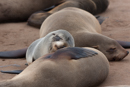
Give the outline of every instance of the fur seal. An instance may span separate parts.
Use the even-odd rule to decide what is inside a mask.
[[[28,64],[32,63],[33,61],[42,56],[48,53],[54,52],[59,49],[66,47],[74,47],[75,45],[74,40],[71,34],[65,30],[58,30],[51,32],[46,35],[46,36],[39,39],[35,41],[28,47],[26,55],[26,59]]]
[[[30,0],[14,0],[8,1],[10,0],[3,0],[5,1],[0,1],[0,12],[1,10],[0,19],[1,19],[0,22],[4,22],[17,21],[26,21],[32,13],[39,11],[43,11],[42,10],[58,4],[59,5],[53,8],[55,9],[53,9],[48,12],[46,12],[46,17],[44,14],[45,18],[49,15],[53,13],[66,7],[76,7],[81,8],[90,12],[94,14],[97,14],[102,12],[105,11],[108,6],[108,0],[48,0],[50,1],[46,0],[36,0],[38,1]],[[37,15],[39,16],[35,18],[40,18],[40,19],[44,17],[40,15]],[[32,16],[29,20],[31,21],[31,19],[33,20]],[[38,22],[41,20],[37,21]],[[29,23],[30,25],[30,22]]]
[[[32,26],[40,28],[41,25],[46,18],[50,15],[58,11],[64,9],[62,8],[71,7],[75,7],[80,8],[89,12],[93,14],[93,15],[98,14],[105,11],[107,8],[109,4],[109,1],[107,0],[63,0],[62,2],[64,3],[62,3],[51,10],[47,12],[41,12],[35,13],[30,16],[28,20],[28,24]]]
[[[31,64],[22,72],[20,74],[9,80],[3,81],[0,82],[0,87],[94,87],[98,85],[104,81],[107,77],[109,72],[109,63],[105,55],[101,52],[95,49],[91,48],[70,47],[66,47],[58,50],[56,52],[44,55],[43,57],[39,58]],[[39,66],[36,68],[34,67]]]
[[[50,7],[56,4],[60,1],[62,0],[48,0],[50,1],[46,0],[35,0],[37,1],[31,0],[10,0],[12,1],[7,0],[5,1],[0,1],[0,12],[1,10],[0,15],[0,20],[1,18],[0,22],[10,22],[15,21],[13,22],[22,21],[26,21],[31,14],[37,11],[42,10],[46,8]]]
[[[110,60],[121,60],[126,56],[128,55],[128,51],[127,51],[120,45],[115,40],[101,34],[101,27],[99,23],[95,17],[91,14],[81,9],[72,7],[68,7],[68,8],[63,9],[49,16],[43,23],[40,29],[40,37],[43,37],[50,32],[60,29],[63,29],[68,31],[74,38],[75,42],[75,46],[78,47],[93,47],[99,50],[105,54],[109,61]]]
[[[114,40],[101,34],[101,27],[98,22],[95,18],[94,16],[87,12],[77,8],[71,7],[69,7],[53,14],[46,19],[41,28],[40,32],[40,36],[41,38],[45,36],[49,33],[56,30],[61,29],[67,30],[67,31],[71,33],[74,38],[76,43],[75,43],[77,47],[92,47],[96,48],[105,54],[109,60],[120,60],[127,56],[128,52],[123,48]],[[16,57],[20,57],[15,53],[18,52],[19,54],[19,50],[15,50],[17,51],[10,51],[8,54],[8,50],[7,52],[0,52],[0,57],[6,58],[7,57],[12,57],[10,58]],[[125,45],[126,44],[119,41],[117,41],[121,44],[126,47]],[[25,51],[21,53],[26,53],[26,50],[23,50]],[[128,42],[126,45],[130,45]],[[20,55],[23,56],[25,56],[25,54]],[[17,55],[12,55],[12,54],[16,54]],[[9,53],[11,55],[8,55]],[[58,21],[55,21],[56,20]]]

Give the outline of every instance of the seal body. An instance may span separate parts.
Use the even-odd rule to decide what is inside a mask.
[[[115,86],[103,86],[106,87],[130,87],[130,85],[117,85]]]
[[[96,14],[100,13],[106,10],[109,4],[109,1],[107,0],[66,0],[62,1],[64,3],[62,3],[51,10],[47,12],[41,12],[35,13],[30,16],[28,20],[28,24],[32,26],[40,28],[41,25],[44,20],[50,15],[58,11],[64,9],[62,8],[71,7],[75,7],[80,8],[89,12],[95,15]]]
[[[95,17],[91,14],[81,9],[72,7],[68,7],[49,16],[43,23],[40,29],[40,37],[43,37],[50,32],[60,29],[63,29],[68,31],[74,38],[75,42],[75,46],[78,47],[93,47],[99,50],[105,54],[109,61],[110,60],[120,60],[124,58],[128,53],[128,51],[127,51],[113,39],[110,38],[101,34],[101,27],[99,23]]]
[[[32,63],[33,61],[42,56],[48,53],[54,52],[59,49],[66,47],[74,47],[75,45],[74,40],[71,34],[65,30],[58,30],[51,32],[46,35],[46,36],[39,39],[35,41],[28,47],[26,55],[26,59],[28,64]]]
[[[109,70],[109,63],[105,55],[99,51],[95,49],[91,48],[85,48],[73,47],[69,47],[67,48],[63,48],[56,51],[56,52],[45,55],[43,57],[39,58],[31,64],[21,73],[10,80],[0,82],[0,87],[5,87],[3,86],[10,87],[94,87],[98,85],[103,82],[106,78],[108,74]]]
[[[50,14],[55,13],[55,12],[67,7],[76,7],[81,8],[95,14],[105,11],[108,6],[108,0],[48,0],[50,1],[46,0],[17,0],[1,0],[0,3],[0,12],[1,10],[0,16],[0,20],[1,18],[0,22],[4,22],[17,21],[23,21],[27,20],[30,15],[35,12],[40,11],[41,11],[46,8],[50,7],[54,5],[59,4],[59,5],[55,7],[55,8],[50,11],[45,13],[46,14],[42,16],[41,13],[42,12],[34,17],[38,19],[33,19],[33,17],[30,18],[29,20],[30,20],[29,24],[31,24],[30,22],[34,20],[36,20],[38,22],[42,21],[40,20],[41,18],[43,23],[43,16],[44,18],[44,19],[50,15]]]
[[[30,15],[35,12],[38,11],[42,10],[56,4],[56,3],[62,1],[60,0],[48,0],[50,1],[46,0],[35,0],[37,1],[33,0],[13,0],[9,1],[11,0],[8,0],[4,1],[6,0],[1,0],[0,3],[0,12],[1,10],[0,15],[0,22],[4,22],[17,21],[23,21],[27,20]]]

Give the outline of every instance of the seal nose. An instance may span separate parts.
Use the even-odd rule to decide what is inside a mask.
[[[57,35],[53,38],[55,40],[53,41],[58,41],[62,39]]]

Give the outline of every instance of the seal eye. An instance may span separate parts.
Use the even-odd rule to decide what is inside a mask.
[[[116,48],[114,47],[112,48],[111,48],[108,50],[106,51],[112,53],[116,51]]]
[[[55,35],[55,33],[52,33],[52,35]]]
[[[112,51],[116,50],[116,48],[111,48],[108,50]]]
[[[71,39],[69,38],[68,36],[67,41]]]

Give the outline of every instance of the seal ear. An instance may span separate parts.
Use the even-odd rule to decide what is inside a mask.
[[[95,45],[97,46],[92,46],[92,48],[99,49],[99,45]]]

